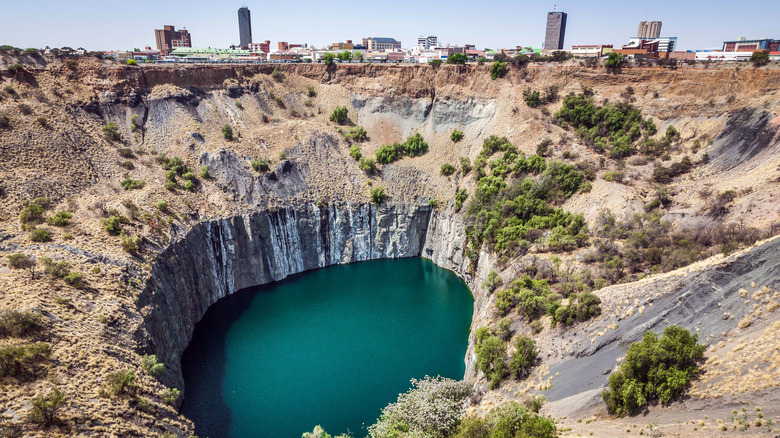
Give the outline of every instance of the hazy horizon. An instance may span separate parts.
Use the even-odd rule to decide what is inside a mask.
[[[413,48],[419,35],[437,35],[441,44],[473,44],[480,48],[509,48],[519,45],[540,48],[543,43],[547,12],[552,11],[555,3],[523,2],[519,4],[503,0],[488,0],[473,7],[474,3],[433,1],[422,5],[407,0],[386,4],[360,3],[354,6],[344,1],[322,3],[304,0],[293,7],[263,8],[264,3],[251,1],[229,4],[204,1],[158,3],[145,0],[129,3],[109,3],[91,0],[74,3],[35,0],[7,5],[0,21],[0,43],[22,47],[83,47],[89,50],[125,50],[147,46],[155,48],[154,30],[167,24],[191,31],[193,47],[227,47],[238,43],[237,9],[246,3],[252,13],[252,35],[255,42],[270,40],[275,50],[277,41],[312,44],[317,47],[350,39],[359,42],[362,37],[373,36],[393,37],[401,41],[404,48]],[[763,12],[772,8],[764,2],[749,0],[740,3],[738,8],[726,9],[731,4],[722,0],[681,2],[659,0],[645,9],[628,2],[588,1],[557,3],[557,10],[569,14],[564,46],[566,50],[577,44],[626,44],[629,37],[635,36],[640,20],[663,21],[662,36],[678,36],[678,50],[720,48],[724,40],[764,38],[780,38],[776,25],[780,12]],[[387,19],[395,13],[396,20]]]

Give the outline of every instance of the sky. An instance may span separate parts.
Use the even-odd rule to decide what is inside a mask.
[[[340,0],[299,0],[295,2],[261,1],[230,2],[201,0],[179,1],[142,0],[126,1],[86,0],[7,0],[0,15],[0,43],[21,47],[83,47],[89,50],[129,49],[155,45],[153,30],[167,24],[188,29],[195,47],[225,47],[239,43],[237,9],[244,4],[251,10],[253,41],[271,40],[274,50],[278,41],[312,44],[317,47],[350,39],[357,42],[368,36],[391,37],[400,40],[405,48],[413,48],[419,35],[437,35],[440,43],[456,45],[473,44],[480,48],[511,48],[518,45],[540,48],[544,40],[546,13],[556,6],[555,1],[501,0],[462,1],[458,0],[351,2]],[[724,40],[733,40],[743,36],[749,38],[780,38],[780,9],[765,0],[744,0],[737,2],[726,0],[656,0],[652,1],[560,0],[556,10],[568,13],[565,49],[577,44],[626,44],[629,37],[636,36],[639,20],[663,21],[662,36],[678,36],[678,50],[720,48]]]

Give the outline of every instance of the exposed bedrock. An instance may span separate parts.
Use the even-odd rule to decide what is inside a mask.
[[[180,368],[180,357],[191,338],[194,326],[214,302],[241,289],[280,280],[292,274],[332,265],[378,259],[424,256],[468,279],[462,250],[465,234],[459,220],[433,212],[429,206],[364,204],[320,207],[309,205],[282,208],[200,223],[161,253],[138,303],[146,320],[139,335],[141,343],[168,365],[172,372],[166,377],[179,387],[183,384]]]

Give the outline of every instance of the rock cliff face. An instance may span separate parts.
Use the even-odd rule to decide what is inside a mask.
[[[448,215],[433,214],[428,206],[399,205],[379,206],[368,204],[319,207],[311,204],[200,223],[161,253],[145,289],[139,299],[139,305],[144,309],[145,321],[139,334],[147,342],[148,348],[173,368],[175,384],[183,384],[179,368],[180,356],[190,340],[194,326],[214,302],[241,289],[280,280],[292,274],[336,264],[387,258],[413,257],[422,255],[466,279],[470,278],[462,251],[465,236],[461,222]]]

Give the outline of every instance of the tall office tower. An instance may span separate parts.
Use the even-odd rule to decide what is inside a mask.
[[[244,6],[238,10],[239,29],[240,35],[240,47],[243,49],[248,49],[250,44],[252,43],[251,22],[250,12],[248,8]]]
[[[567,18],[567,14],[563,12],[548,12],[547,23],[544,46],[544,50],[562,50],[563,48]]]
[[[638,38],[647,39],[655,39],[660,38],[662,22],[660,21],[641,21],[639,24],[637,35]]]

